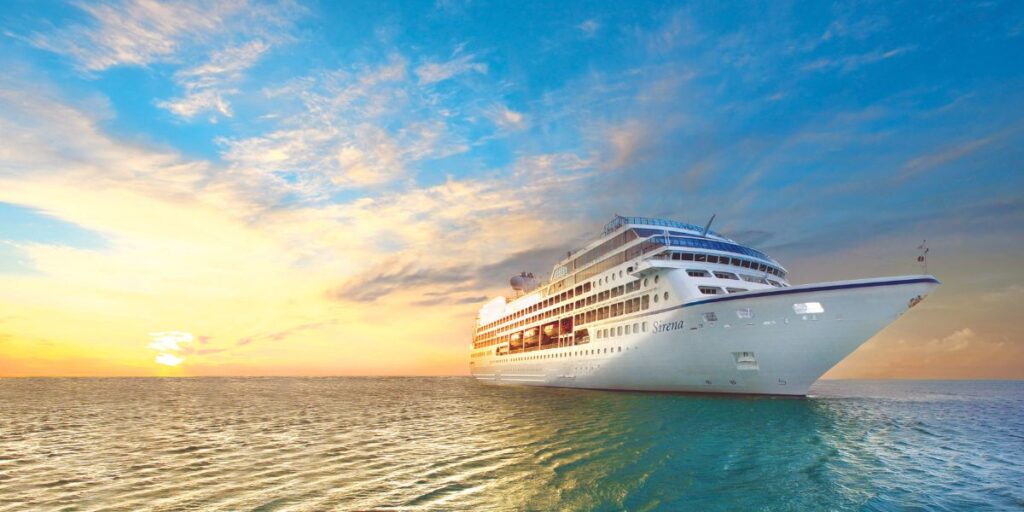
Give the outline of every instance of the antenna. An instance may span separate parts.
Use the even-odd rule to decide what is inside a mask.
[[[714,219],[716,214],[713,214],[709,220],[704,228],[701,237],[706,237],[710,227]]]
[[[918,246],[918,250],[921,251],[917,258],[917,262],[921,263],[924,274],[927,274],[927,254],[929,253],[929,249],[926,244],[926,240],[923,240],[921,244]]]

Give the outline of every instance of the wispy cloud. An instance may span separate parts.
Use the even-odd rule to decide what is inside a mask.
[[[157,105],[168,110],[185,119],[190,119],[203,112],[211,111],[227,117],[233,116],[227,97],[238,92],[234,84],[242,79],[244,71],[251,67],[271,46],[260,40],[254,40],[242,45],[230,47],[214,52],[204,64],[177,72],[175,76],[176,81],[185,89],[184,97],[158,102]]]
[[[941,167],[966,157],[989,145],[994,139],[990,137],[968,140],[952,146],[941,149],[933,153],[918,156],[906,162],[899,173],[898,178],[904,180],[928,171],[932,169]]]
[[[838,57],[827,57],[814,60],[804,65],[803,68],[806,71],[818,71],[837,70],[843,73],[848,73],[867,65],[891,59],[909,53],[916,48],[912,46],[905,46],[887,50],[877,50],[869,52]]]
[[[472,72],[484,74],[488,73],[488,68],[487,64],[476,60],[477,56],[473,54],[461,54],[458,50],[453,57],[446,61],[428,61],[423,63],[416,67],[415,72],[421,84],[431,84],[447,80],[461,74]]]
[[[528,127],[527,118],[522,112],[515,111],[504,105],[496,105],[487,111],[488,117],[500,128],[511,130],[522,130]]]
[[[268,98],[284,101],[290,111],[281,119],[280,128],[262,135],[241,139],[221,138],[225,159],[238,169],[273,176],[291,173],[299,179],[291,184],[279,183],[313,195],[335,188],[364,187],[389,183],[407,176],[409,166],[425,160],[440,158],[466,151],[469,146],[453,129],[455,121],[449,106],[441,103],[407,76],[407,58],[393,53],[387,61],[377,66],[362,66],[316,74],[267,91]]]
[[[588,19],[576,25],[576,29],[580,31],[586,37],[590,38],[595,37],[598,32],[601,28],[601,24],[595,19]]]
[[[242,2],[222,1],[207,4],[196,2],[168,3],[152,0],[127,0],[114,3],[81,3],[76,5],[89,16],[89,22],[43,33],[38,32],[28,36],[28,40],[40,48],[71,57],[85,70],[97,71],[120,65],[146,65],[156,61],[170,58],[191,40],[204,38],[223,27],[228,19],[243,12],[247,6]]]

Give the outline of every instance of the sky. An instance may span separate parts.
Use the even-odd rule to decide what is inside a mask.
[[[220,0],[172,2],[149,0],[65,2],[10,0],[0,4],[0,312],[0,376],[381,375],[466,375],[475,312],[490,297],[505,293],[509,276],[525,269],[544,275],[565,251],[585,245],[614,214],[664,217],[702,225],[714,213],[716,231],[769,253],[786,267],[794,284],[921,272],[916,247],[928,240],[928,271],[944,282],[929,298],[829,372],[827,378],[1024,378],[1024,332],[1016,319],[1024,288],[1024,3],[1009,1],[899,2],[543,2],[413,1],[325,2]]]

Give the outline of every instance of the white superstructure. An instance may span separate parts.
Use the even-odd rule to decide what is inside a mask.
[[[547,283],[535,287],[527,275],[514,277],[512,286],[526,293],[512,299],[499,297],[487,303],[479,312],[470,358],[472,376],[486,383],[628,390],[804,395],[820,376],[926,296],[940,282],[930,274],[830,282],[790,286],[785,269],[769,256],[698,226],[660,219],[617,216],[593,243],[556,264]]]

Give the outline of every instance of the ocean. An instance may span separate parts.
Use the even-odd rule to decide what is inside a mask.
[[[738,397],[483,386],[468,378],[250,378],[0,379],[0,510],[710,510],[1024,510],[1024,382],[936,381],[820,381],[808,398]]]

